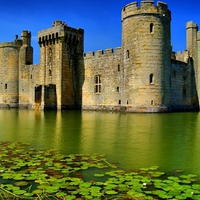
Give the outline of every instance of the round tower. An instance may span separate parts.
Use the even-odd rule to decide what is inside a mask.
[[[141,1],[141,5],[139,7],[136,1],[127,5],[122,9],[122,44],[124,64],[124,83],[125,87],[124,100],[123,104],[126,106],[129,112],[161,112],[168,111],[170,107],[170,79],[171,57],[171,45],[170,32],[171,12],[167,9],[167,4],[161,2],[157,2],[157,6],[154,5],[154,1]]]
[[[0,81],[1,79],[0,86],[0,107],[18,107],[18,80],[19,72],[18,74],[19,68],[19,52],[20,46],[21,45],[16,42],[7,42],[3,43],[0,43]]]

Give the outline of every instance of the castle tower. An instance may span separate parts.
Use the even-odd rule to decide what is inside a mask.
[[[198,26],[191,21],[190,21],[186,24],[186,28],[187,42],[187,50],[189,51],[190,57],[193,57],[194,59],[197,45],[197,36]]]
[[[31,32],[27,31],[28,30],[23,30],[21,34],[21,39],[22,45],[20,49],[19,56],[19,96],[19,107],[26,107],[30,104],[29,87],[29,68],[26,66],[33,64],[33,49],[31,46]]]
[[[0,94],[0,107],[18,107],[18,94],[19,90],[18,86],[19,66],[19,53],[21,45],[21,41],[17,39],[13,42],[10,42],[0,43]]]
[[[58,20],[53,23],[51,28],[44,30],[40,31],[38,35],[39,42],[40,48],[40,75],[38,85],[41,85],[43,88],[43,96],[41,100],[41,104],[43,108],[52,108],[56,107],[58,109],[74,108],[81,104],[81,83],[82,79],[80,77],[82,73],[81,71],[83,68],[83,39],[84,31],[81,29],[75,29],[68,26],[63,22]]]
[[[29,32],[26,30],[24,30],[21,35],[22,45],[22,46],[20,50],[20,56],[21,56],[20,60],[22,65],[34,64],[33,63],[33,48],[31,46],[31,32]]]
[[[165,3],[158,2],[157,6],[154,5],[154,1],[141,1],[141,5],[139,7],[136,1],[127,5],[122,9],[122,43],[124,66],[124,96],[123,105],[127,107],[129,112],[159,112],[168,111],[170,104],[170,77],[171,55],[170,27],[171,17],[171,13]]]
[[[198,26],[193,21],[189,21],[186,25],[186,29],[187,43],[187,50],[189,51],[189,55],[192,61],[193,67],[194,67],[195,77],[195,82],[197,90],[198,96],[198,104],[200,104],[200,74],[199,70],[200,64],[200,31],[198,31]]]

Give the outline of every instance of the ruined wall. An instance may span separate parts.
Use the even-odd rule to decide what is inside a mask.
[[[93,110],[119,110],[120,108],[123,96],[123,72],[122,57],[122,53],[121,48],[116,48],[113,53],[113,49],[107,49],[103,52],[104,51],[97,51],[94,55],[94,52],[88,52],[84,58],[85,74],[85,78],[83,88],[83,96],[82,109]]]

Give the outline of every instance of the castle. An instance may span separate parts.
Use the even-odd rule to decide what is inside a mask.
[[[0,43],[0,108],[12,108],[49,109],[55,109],[59,110],[66,109],[98,110],[128,112],[161,112],[184,111],[199,111],[200,83],[200,73],[198,67],[200,63],[200,31],[198,31],[198,26],[191,21],[187,23],[186,27],[187,39],[187,50],[178,53],[172,52],[170,26],[171,20],[171,13],[166,3],[158,2],[156,6],[152,0],[146,1],[141,1],[140,5],[136,2],[131,3],[122,8],[122,46],[115,49],[107,49],[104,51],[90,52],[84,55],[84,30],[70,27],[58,20],[53,23],[52,27],[38,32],[38,42],[40,46],[40,64],[33,66],[33,49],[31,46],[31,32],[24,30],[20,38],[16,35],[14,42],[8,42]]]

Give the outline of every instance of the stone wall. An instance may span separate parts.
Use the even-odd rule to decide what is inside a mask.
[[[20,43],[14,42],[7,42],[5,43],[1,43],[0,46],[0,107],[18,107],[18,86],[19,88],[18,82],[19,58]]]
[[[200,84],[200,74],[199,70],[200,58],[200,33],[198,30],[198,26],[191,21],[187,23],[187,50],[177,53],[171,52],[171,41],[170,28],[171,14],[166,3],[158,2],[156,6],[153,1],[142,1],[140,6],[135,2],[126,5],[122,10],[122,46],[115,49],[100,50],[96,52],[89,52],[83,56],[84,46],[84,30],[70,27],[60,20],[54,21],[51,28],[39,31],[38,36],[38,42],[40,46],[40,65],[33,65],[33,49],[31,46],[31,32],[23,31],[19,40],[17,35],[15,41],[11,42],[0,43],[0,107],[14,107],[38,109],[74,109],[81,108],[84,110],[103,110],[129,112],[161,112],[183,110],[195,110],[199,109]]]
[[[140,7],[136,2],[126,5],[122,10],[122,45],[124,69],[124,88],[125,94],[124,105],[126,104],[128,112],[160,112],[167,111],[170,106],[170,88],[169,88],[171,57],[170,28],[171,14],[166,4],[159,2],[156,7],[153,1],[142,1]]]
[[[83,73],[81,68],[83,68],[82,64],[83,56],[83,45],[84,31],[81,29],[76,29],[69,27],[61,21],[57,20],[53,24],[52,28],[40,31],[38,36],[39,40],[40,48],[40,85],[46,85],[53,84],[56,88],[56,99],[57,109],[75,108],[80,102],[80,83],[79,78],[82,79]]]
[[[101,50],[96,52],[97,53],[91,52],[87,53],[84,58],[85,74],[83,89],[82,109],[93,110],[119,110],[120,108],[123,96],[123,72],[122,57],[122,53],[121,48],[116,48],[114,52],[113,49],[107,49],[104,51]]]

